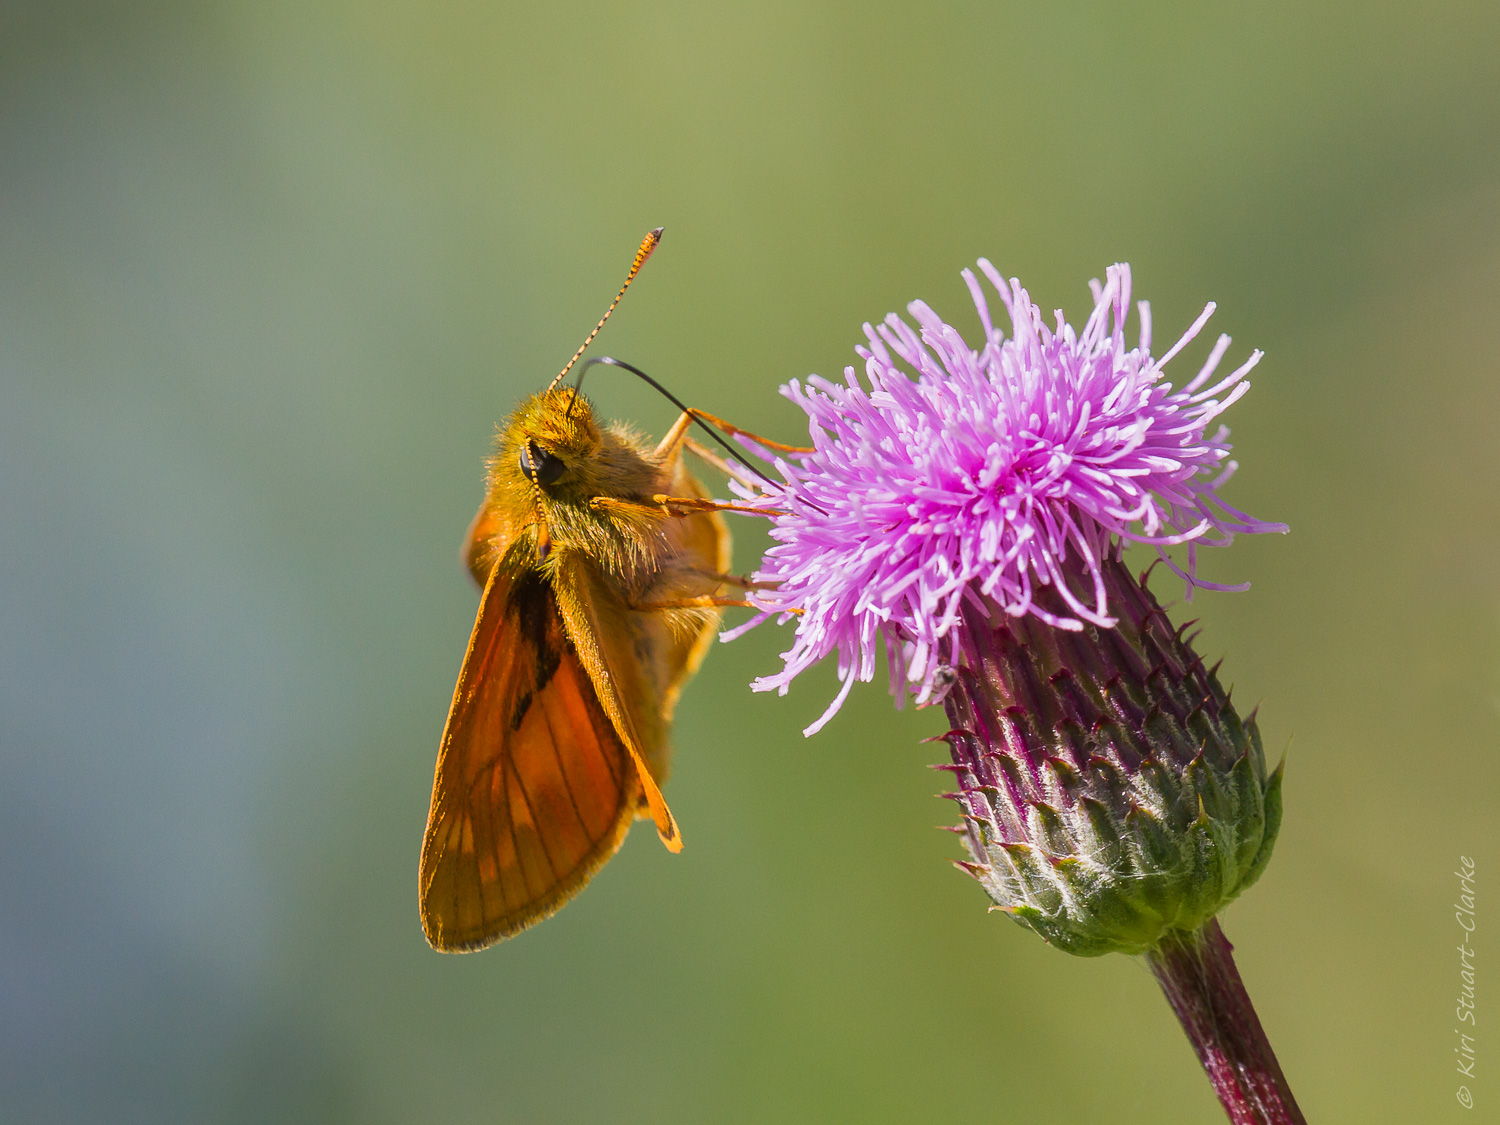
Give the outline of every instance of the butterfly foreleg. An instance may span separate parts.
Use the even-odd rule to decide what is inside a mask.
[[[693,421],[717,428],[727,434],[742,436],[767,449],[785,453],[812,453],[813,448],[793,446],[771,440],[735,426],[705,411],[689,408],[680,415],[658,445],[654,455],[659,462],[670,469],[684,446],[697,456],[737,479],[752,483],[743,469],[735,466],[688,436],[688,432]]]
[[[729,423],[705,411],[690,408],[686,413],[693,418],[715,427],[731,435],[742,436],[766,448],[785,453],[811,453],[815,451],[810,447],[798,447],[774,441],[760,436]]]

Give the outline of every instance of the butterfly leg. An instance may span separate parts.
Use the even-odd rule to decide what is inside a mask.
[[[631,605],[631,609],[644,612],[672,610],[677,609],[703,609],[725,607],[764,608],[747,600],[717,596],[702,595],[671,600],[638,603]],[[792,607],[778,607],[775,612],[799,616],[804,613],[804,609]]]
[[[705,462],[744,485],[763,489],[766,483],[742,467],[726,459],[714,451],[702,445],[690,437],[683,439],[683,447]]]
[[[801,447],[784,444],[765,438],[731,424],[705,411],[690,408],[686,413],[698,420],[715,427],[729,434],[742,436],[767,448],[786,453],[810,453],[815,451],[810,447]]]
[[[655,451],[655,456],[659,459],[675,459],[684,440],[688,429],[693,421],[693,414],[690,410],[680,415],[664,436]]]
[[[631,609],[639,611],[722,607],[731,606],[757,608],[754,604],[741,597],[733,597],[714,594],[689,594],[664,597],[632,604]],[[693,575],[711,588],[726,586],[735,587],[741,590],[750,591],[774,588],[776,584],[758,581],[742,576],[704,571],[696,571]],[[788,612],[801,613],[800,609]]]
[[[638,603],[631,605],[632,609],[638,611],[657,611],[673,609],[708,608],[733,606],[753,608],[753,603],[743,599],[709,595],[699,595],[669,600]]]
[[[675,497],[662,494],[654,494],[651,498],[653,504],[660,505],[670,516],[688,516],[698,513],[718,511],[771,516],[781,514],[778,510],[774,509],[737,505],[733,503],[692,497]]]
[[[748,577],[724,573],[708,572],[699,572],[706,579],[716,584],[733,586],[746,590],[758,590],[775,588],[776,583],[755,580]]]
[[[748,577],[730,574],[702,568],[684,568],[674,572],[674,582],[660,585],[643,593],[644,600],[633,603],[630,608],[640,611],[705,608],[729,606],[754,607],[742,597],[725,596],[717,592],[725,586],[748,591],[772,588],[775,584],[757,581]],[[701,593],[696,591],[714,591]]]
[[[687,437],[688,430],[694,420],[715,427],[728,434],[742,436],[766,448],[785,453],[812,453],[813,448],[788,445],[765,438],[731,424],[705,411],[689,408],[677,419],[659,444],[655,452],[656,457],[662,459],[674,456],[685,442],[690,441]],[[697,443],[691,443],[695,453],[703,454]]]

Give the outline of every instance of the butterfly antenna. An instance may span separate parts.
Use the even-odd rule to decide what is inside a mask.
[[[640,245],[628,274],[618,293],[596,325],[562,370],[547,387],[547,391],[551,391],[565,377],[600,331],[622,298],[625,292],[647,260],[660,242],[664,228],[658,227],[648,233]],[[578,397],[576,388],[574,398]]]

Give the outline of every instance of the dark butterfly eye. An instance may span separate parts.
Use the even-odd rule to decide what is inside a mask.
[[[533,478],[543,486],[550,485],[560,478],[566,467],[563,461],[531,441],[521,453],[520,464],[523,472],[528,478]]]

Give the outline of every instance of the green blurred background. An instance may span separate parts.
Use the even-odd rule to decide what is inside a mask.
[[[1207,577],[1255,585],[1186,606],[1277,757],[1290,745],[1285,828],[1266,878],[1224,916],[1247,982],[1309,1118],[1320,1123],[1495,1120],[1499,880],[1500,541],[1495,297],[1500,283],[1500,9],[1493,4],[836,4],[122,3],[6,2],[0,27],[0,1120],[19,1122],[1209,1122],[1221,1112],[1147,970],[1122,956],[1077,962],[996,916],[951,858],[932,711],[895,714],[881,684],[865,686],[816,739],[799,736],[835,689],[826,667],[782,700],[747,690],[789,640],[770,626],[713,653],[679,709],[671,799],[688,847],[671,857],[646,827],[560,916],[495,950],[455,959],[428,950],[416,919],[416,866],[437,743],[477,599],[457,560],[495,422],[554,373],[602,311],[645,229],[665,223],[666,239],[597,348],[640,364],[686,399],[756,430],[794,441],[801,416],[774,392],[787,378],[842,370],[866,321],[920,296],[972,331],[960,270],[982,254],[1025,281],[1043,307],[1087,313],[1087,280],[1128,259],[1165,345],[1213,298],[1237,359],[1264,347],[1255,389],[1229,416],[1243,469],[1227,498],[1294,531],[1208,555]],[[1469,1118],[1453,1099],[1454,867],[1461,852],[1479,861],[1481,1074]],[[595,403],[660,434],[673,412],[633,379],[595,373]],[[736,565],[749,570],[765,539],[742,520]]]

